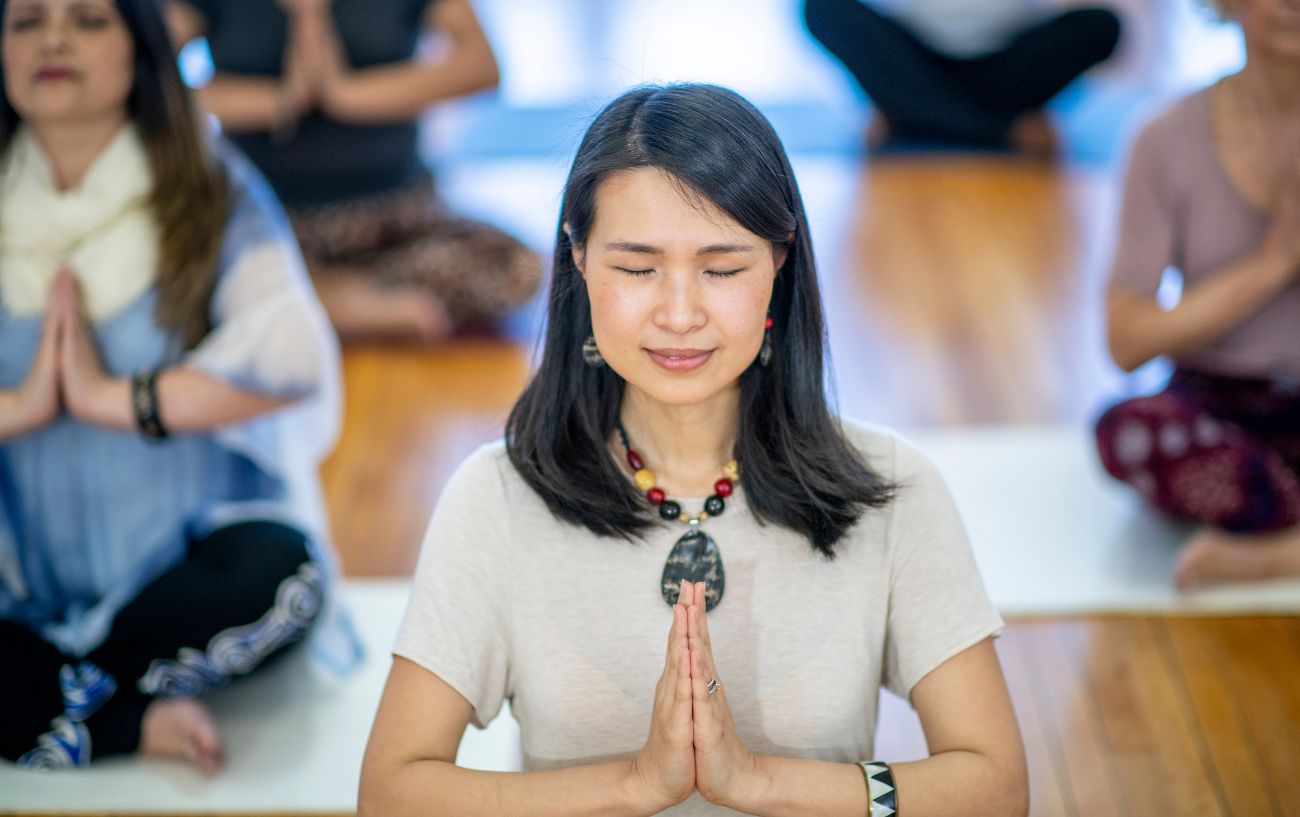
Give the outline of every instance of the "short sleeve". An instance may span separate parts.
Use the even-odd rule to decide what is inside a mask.
[[[1172,165],[1166,115],[1147,124],[1139,133],[1131,149],[1124,181],[1118,237],[1110,275],[1111,285],[1142,295],[1155,296],[1165,269],[1177,265],[1176,250],[1174,190],[1168,169]]]
[[[502,513],[507,506],[501,472],[501,445],[482,447],[458,469],[437,503],[421,549],[410,602],[393,651],[432,672],[467,699],[473,707],[472,723],[483,729],[498,713],[509,689],[507,616],[501,579],[508,565],[508,523]]]
[[[1000,634],[1003,623],[987,595],[973,555],[969,539],[950,492],[934,465],[904,441],[894,438],[894,481],[900,486],[889,521],[889,597],[882,682],[888,689],[907,700],[917,682],[950,658],[986,638]]]

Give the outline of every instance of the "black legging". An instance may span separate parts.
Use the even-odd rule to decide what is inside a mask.
[[[1087,69],[1111,56],[1120,37],[1120,21],[1113,12],[1100,8],[1071,10],[1019,31],[1003,49],[970,59],[953,58],[929,47],[901,22],[855,0],[805,0],[804,15],[808,30],[850,71],[889,124],[893,134],[903,138],[944,140],[983,146],[1005,146],[1012,123],[1023,114],[1041,109],[1049,100]]]
[[[187,558],[146,586],[116,617],[104,643],[83,659],[67,656],[25,626],[0,618],[0,758],[47,766],[84,765],[93,751],[95,758],[137,751],[143,714],[152,697],[193,697],[251,669],[301,638],[322,607],[325,585],[324,573],[309,553],[307,539],[297,530],[278,523],[258,521],[228,525],[191,544]]]

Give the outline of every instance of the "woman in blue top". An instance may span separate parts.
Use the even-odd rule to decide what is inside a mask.
[[[256,667],[266,656],[303,637],[324,603],[328,566],[315,465],[332,442],[337,427],[337,351],[287,227],[265,184],[246,162],[206,144],[176,68],[160,10],[152,0],[0,0],[3,94],[0,98],[0,656],[0,756],[32,766],[76,766],[106,755],[135,751],[185,757],[207,771],[218,767],[223,749],[212,718],[194,696]]]

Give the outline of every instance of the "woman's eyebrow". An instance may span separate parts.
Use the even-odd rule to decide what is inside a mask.
[[[659,248],[635,242],[625,241],[616,241],[603,244],[603,248],[607,251],[619,251],[656,255],[660,255],[664,252]]]
[[[720,254],[743,253],[755,251],[754,245],[748,244],[726,243],[710,245],[702,248],[697,251],[697,256]]]
[[[622,241],[604,243],[603,248],[607,251],[620,251],[656,255],[663,255],[663,250],[657,247],[636,242]],[[709,245],[701,248],[695,252],[697,256],[752,252],[756,249],[750,244],[724,243]]]

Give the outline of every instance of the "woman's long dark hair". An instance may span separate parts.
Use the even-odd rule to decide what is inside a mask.
[[[210,304],[217,280],[219,253],[229,211],[228,179],[205,141],[189,89],[184,85],[166,27],[160,0],[114,0],[134,45],[134,81],[127,100],[128,115],[141,135],[155,176],[150,204],[160,232],[157,311],[157,322],[190,349],[210,331]],[[4,92],[3,66],[0,62],[0,155],[4,154],[22,119]],[[0,22],[9,1],[0,0]]]
[[[580,348],[593,329],[585,283],[573,260],[571,241],[582,247],[594,222],[597,187],[612,173],[642,167],[661,168],[747,229],[789,251],[776,277],[771,304],[774,350],[768,367],[754,363],[740,377],[740,419],[735,451],[748,504],[760,523],[772,522],[805,535],[816,550],[833,557],[833,546],[867,509],[887,505],[896,489],[867,467],[849,444],[828,408],[824,384],[825,329],[809,233],[801,197],[787,156],[770,124],[754,107],[736,93],[709,84],[635,88],[613,101],[597,116],[581,142],[565,188],[557,232],[543,356],[539,370],[512,411],[507,424],[507,449],[513,465],[558,518],[586,527],[597,534],[633,538],[658,520],[606,448],[619,412],[625,382],[609,368],[585,365]]]

